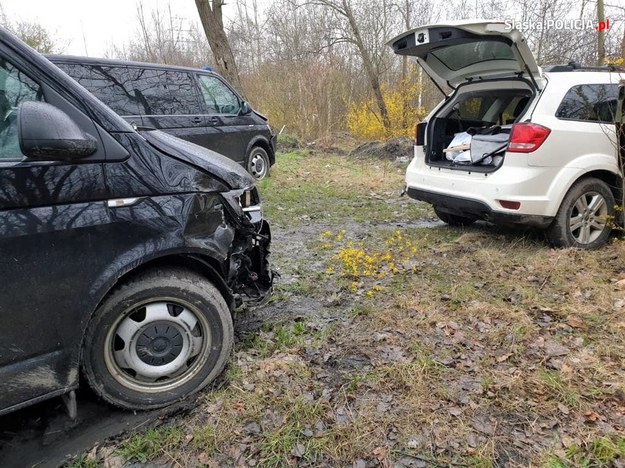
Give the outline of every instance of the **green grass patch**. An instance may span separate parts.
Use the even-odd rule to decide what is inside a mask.
[[[184,436],[183,431],[180,427],[159,427],[142,433],[138,433],[133,435],[121,443],[117,451],[119,455],[128,461],[132,461],[144,463],[154,460],[165,453],[169,450],[178,447],[183,440]]]
[[[567,468],[572,466],[585,468],[596,467],[608,467],[613,466],[616,461],[622,461],[625,457],[625,436],[621,435],[606,436],[595,438],[584,444],[573,444],[565,449],[563,454],[549,454],[546,459],[543,465],[546,468]]]
[[[308,222],[312,220],[323,223],[346,222],[358,222],[411,221],[432,214],[427,205],[399,195],[404,185],[405,165],[389,161],[377,160],[362,160],[347,156],[297,150],[286,153],[278,153],[276,163],[272,170],[271,176],[261,181],[259,185],[267,219],[271,222],[284,226],[291,226]]]

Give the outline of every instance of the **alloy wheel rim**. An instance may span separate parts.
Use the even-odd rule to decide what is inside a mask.
[[[583,245],[587,245],[595,241],[604,231],[608,223],[608,207],[605,198],[600,194],[596,192],[589,192],[581,195],[574,204],[571,211],[569,221],[569,230],[576,242]]]

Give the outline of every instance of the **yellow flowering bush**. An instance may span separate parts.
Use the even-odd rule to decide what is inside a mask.
[[[352,103],[347,116],[348,129],[355,137],[367,140],[373,140],[404,136],[413,137],[415,126],[426,114],[424,107],[416,107],[415,100],[419,89],[417,79],[409,78],[397,86],[392,88],[386,85],[382,86],[383,97],[386,105],[391,125],[390,134],[385,131],[377,106],[373,98],[357,103]]]

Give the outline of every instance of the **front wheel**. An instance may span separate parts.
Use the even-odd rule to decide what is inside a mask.
[[[120,286],[101,305],[88,325],[83,347],[83,372],[92,389],[106,401],[122,408],[144,410],[163,407],[200,390],[217,377],[225,366],[233,345],[233,325],[229,309],[219,291],[203,277],[184,270],[153,270]]]
[[[474,223],[476,219],[468,217],[451,214],[444,211],[441,211],[438,207],[434,206],[434,210],[437,216],[444,222],[449,225],[453,227],[463,227],[468,226]]]
[[[613,194],[605,182],[595,178],[587,178],[575,183],[566,195],[551,226],[548,228],[547,235],[551,243],[558,247],[574,247],[586,249],[594,249],[600,247],[606,243],[611,232],[615,213],[615,202]]]
[[[247,160],[247,170],[255,179],[260,180],[267,176],[269,172],[270,164],[269,157],[266,150],[259,146],[254,146],[251,150]]]

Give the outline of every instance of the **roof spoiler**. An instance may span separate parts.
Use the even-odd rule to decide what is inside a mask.
[[[543,67],[543,71],[548,72],[558,72],[581,71],[596,71],[619,72],[625,72],[625,69],[615,66],[617,65],[595,66],[587,66],[579,64],[572,61],[567,64],[562,64],[548,65]]]

